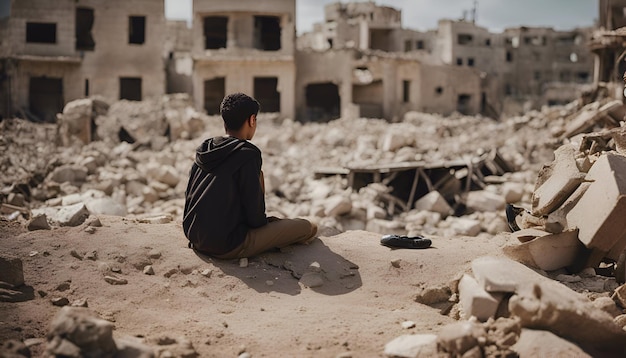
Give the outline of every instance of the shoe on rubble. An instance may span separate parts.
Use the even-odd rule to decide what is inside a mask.
[[[431,240],[420,236],[416,236],[412,237],[395,235],[384,235],[380,240],[381,245],[393,248],[421,249],[429,248],[432,244]]]

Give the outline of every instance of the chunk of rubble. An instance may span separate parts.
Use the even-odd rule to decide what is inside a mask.
[[[467,275],[463,275],[459,283],[458,289],[459,291],[459,300],[464,314],[464,318],[468,319],[473,316],[483,322],[490,318],[494,318],[503,295],[493,295],[485,291],[478,283],[475,279]]]
[[[578,202],[567,215],[568,226],[579,228],[579,239],[585,246],[597,252],[590,259],[586,266],[595,267],[605,255],[616,260],[626,246],[626,221],[622,220],[626,212],[626,157],[618,154],[608,153],[601,156],[594,164],[585,179],[593,182],[582,196]]]
[[[5,254],[0,254],[0,281],[8,284],[13,287],[19,287],[25,284],[24,278],[23,265],[21,259],[16,257]]]
[[[52,207],[45,207],[32,210],[34,216],[45,214],[53,224],[57,224],[61,226],[69,226],[74,227],[82,224],[90,214],[84,203],[80,202],[72,205]]]
[[[474,211],[487,212],[494,212],[502,210],[506,204],[504,199],[501,195],[485,190],[480,190],[478,191],[470,191],[466,196],[465,203],[467,207]]]
[[[486,340],[486,332],[480,324],[470,321],[465,321],[447,325],[442,328],[437,339],[437,345],[440,350],[449,354],[450,356],[457,357],[463,356],[469,351],[476,347],[484,345]]]
[[[390,357],[417,358],[423,358],[437,356],[437,336],[432,334],[416,334],[414,335],[403,335],[396,338],[386,344],[384,350],[385,356]]]
[[[519,244],[514,244],[504,247],[503,250],[508,256],[528,266],[546,271],[552,271],[570,266],[583,252],[584,246],[578,239],[578,230],[571,230],[556,234],[551,234],[541,230],[534,229],[530,231],[526,229],[527,236],[524,236],[524,240],[531,235],[537,235],[532,239]]]
[[[41,230],[50,230],[51,228],[47,220],[47,216],[44,214],[40,214],[35,216],[31,219],[27,225],[27,229],[30,231]]]
[[[562,205],[569,196],[575,191],[585,178],[585,173],[581,173],[578,168],[575,156],[577,152],[575,147],[571,144],[567,144],[560,147],[554,152],[555,160],[548,166],[544,166],[539,174],[538,178],[537,187],[532,196],[532,215],[539,216],[547,215]]]
[[[589,358],[593,357],[576,345],[548,331],[527,329],[523,329],[519,339],[511,348],[518,353],[520,357],[566,357]]]
[[[426,211],[438,213],[444,218],[454,212],[452,208],[441,194],[437,191],[431,191],[416,201],[414,205],[414,210]]]

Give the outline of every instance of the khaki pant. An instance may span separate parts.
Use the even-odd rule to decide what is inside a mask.
[[[249,230],[245,240],[240,246],[225,254],[221,255],[211,255],[217,258],[224,259],[242,258],[254,256],[271,249],[284,247],[296,243],[305,243],[314,238],[317,232],[317,226],[305,219],[278,219],[280,220],[271,221],[266,225],[256,229]]]

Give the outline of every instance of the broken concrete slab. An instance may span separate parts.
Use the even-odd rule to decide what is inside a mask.
[[[452,208],[441,194],[437,191],[431,191],[416,201],[414,205],[414,210],[428,211],[438,213],[444,218],[454,212]]]
[[[511,348],[518,353],[520,357],[570,357],[589,358],[593,357],[576,345],[548,331],[542,330],[523,329],[519,339]]]
[[[477,191],[472,191],[468,192],[465,199],[465,203],[468,208],[474,211],[485,212],[495,212],[504,209],[506,203],[504,199],[501,195],[485,190],[481,190]]]
[[[441,351],[448,353],[450,356],[457,357],[464,356],[464,354],[480,344],[481,341],[484,341],[487,334],[485,330],[480,324],[470,321],[464,321],[447,325],[442,328],[437,339],[437,345]]]
[[[437,336],[433,334],[417,334],[415,335],[402,335],[389,342],[385,345],[384,352],[385,356],[390,357],[415,358],[423,358],[437,356]]]
[[[549,279],[540,275],[531,269],[520,263],[507,258],[485,256],[473,260],[471,264],[473,273],[481,287],[488,292],[503,292],[514,293],[522,285],[526,285]]]
[[[56,223],[61,226],[77,226],[83,223],[90,213],[83,202],[71,205],[58,207],[46,207],[34,210],[33,211],[33,215],[46,214],[52,223]]]
[[[578,344],[606,350],[622,350],[626,348],[626,331],[624,331],[613,322],[613,317],[593,305],[590,300],[561,284],[550,280],[535,281],[531,284],[519,285],[515,295],[509,299],[509,309],[512,315],[519,318],[522,327],[534,329],[547,330]]]
[[[458,289],[459,291],[459,299],[465,318],[468,319],[473,316],[483,322],[495,316],[500,300],[484,290],[475,279],[467,275],[463,275],[459,283]]]
[[[73,346],[73,351],[77,351],[80,356],[112,356],[117,350],[113,335],[114,326],[111,322],[98,318],[88,308],[64,306],[58,313],[51,323],[48,335],[48,345],[46,351],[54,356],[60,355],[65,351],[64,347]]]
[[[583,181],[585,177],[585,173],[581,173],[578,168],[575,157],[577,152],[576,148],[571,144],[567,144],[558,148],[554,153],[555,159],[549,167],[545,167],[539,174],[537,187],[532,196],[532,214],[536,216],[548,215],[564,203],[566,199],[570,196]]]
[[[626,157],[618,154],[608,153],[599,158],[594,164],[587,175],[586,180],[593,181],[588,189],[567,215],[567,221],[570,228],[579,228],[579,239],[586,247],[607,253],[616,245],[623,245],[626,240],[626,223],[622,219],[626,213]],[[598,264],[593,262],[589,265]]]
[[[584,247],[578,239],[578,230],[571,230],[556,234],[551,234],[547,232],[543,235],[513,247],[508,247],[505,251],[514,256],[521,258],[523,263],[532,267],[547,271],[552,271],[570,266],[581,253]],[[529,262],[526,258],[530,258]],[[521,253],[525,251],[528,253]]]

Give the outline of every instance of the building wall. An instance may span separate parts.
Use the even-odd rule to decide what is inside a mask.
[[[204,108],[205,98],[204,81],[219,78],[224,78],[225,93],[242,92],[252,95],[254,91],[254,77],[272,77],[278,80],[277,89],[280,99],[280,116],[295,118],[295,83],[296,79],[295,48],[295,0],[271,0],[267,1],[245,0],[239,1],[213,0],[194,0],[193,5],[194,10],[192,31],[193,45],[192,55],[194,64],[193,81],[193,90],[194,102],[197,108]],[[278,18],[280,27],[280,48],[276,50],[263,50],[255,48],[255,16],[269,16]],[[225,48],[205,49],[204,18],[208,16],[227,17],[226,40]],[[261,102],[261,110],[269,107]]]
[[[136,77],[142,79],[141,91],[143,98],[158,96],[165,94],[165,80],[164,63],[162,58],[164,31],[164,5],[162,0],[139,0],[135,1],[111,0],[104,2],[97,0],[60,0],[52,2],[45,0],[21,0],[12,2],[11,14],[6,30],[9,36],[8,50],[4,55],[10,83],[8,94],[10,104],[5,109],[5,114],[12,115],[21,109],[28,109],[31,101],[29,97],[29,80],[34,77],[62,78],[63,87],[62,99],[64,103],[86,96],[88,86],[89,95],[99,95],[110,101],[118,100],[120,96],[120,77]],[[91,34],[96,46],[93,50],[83,51],[76,50],[76,7],[91,8],[94,12],[94,19]],[[57,24],[56,43],[26,43],[26,27],[29,22]],[[146,16],[144,44],[129,44],[129,17],[131,16]]]
[[[295,97],[294,93],[295,79],[295,65],[293,61],[287,61],[283,62],[250,61],[243,60],[237,61],[196,62],[193,77],[194,101],[196,109],[203,109],[205,96],[204,87],[204,81],[223,77],[225,80],[225,94],[238,92],[242,92],[252,96],[254,92],[254,77],[276,77],[278,81],[277,89],[280,94],[280,113],[282,117],[291,118],[295,118]],[[261,111],[263,111],[264,104],[261,100]]]

